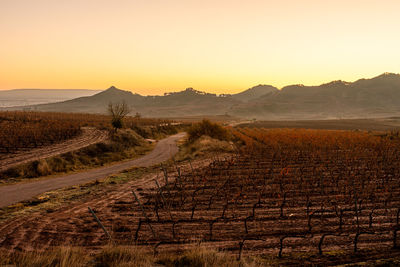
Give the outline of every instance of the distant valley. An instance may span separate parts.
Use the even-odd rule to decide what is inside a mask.
[[[102,91],[100,90],[76,89],[15,89],[11,90],[0,90],[0,107],[24,106],[28,106],[40,104],[49,103],[60,102],[68,100],[85,96],[91,96]]]

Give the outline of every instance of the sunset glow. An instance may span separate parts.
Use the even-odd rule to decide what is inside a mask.
[[[0,89],[29,88],[74,88],[105,89],[111,85],[146,95],[181,90],[188,87],[215,93],[235,93],[258,84],[270,84],[278,87],[300,83],[314,85],[339,79],[349,81],[376,76],[384,72],[400,73],[400,20],[399,16],[400,0],[283,0],[279,1],[259,0],[240,1],[232,0],[209,1],[145,0],[67,0],[1,0],[0,5]]]

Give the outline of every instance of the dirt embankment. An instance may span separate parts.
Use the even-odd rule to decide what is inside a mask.
[[[77,137],[71,139],[61,143],[56,144],[34,149],[26,151],[19,151],[6,156],[0,159],[0,172],[4,171],[12,167],[25,163],[32,161],[46,158],[54,156],[76,150],[80,149],[89,145],[105,141],[108,137],[107,131],[102,131],[95,128],[84,127],[82,130],[82,134]]]

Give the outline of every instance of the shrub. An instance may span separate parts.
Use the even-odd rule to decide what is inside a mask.
[[[142,137],[132,130],[128,129],[124,130],[111,136],[111,140],[126,147],[130,147],[137,146],[141,144],[140,139],[141,141]]]
[[[209,120],[203,119],[202,122],[194,124],[189,128],[188,133],[188,142],[192,142],[204,135],[210,136],[212,138],[222,140],[229,140],[229,131],[219,124],[215,123],[213,123]]]
[[[108,106],[108,112],[110,116],[111,114],[111,123],[113,127],[115,132],[123,127],[123,123],[122,120],[125,116],[129,114],[131,110],[125,102],[119,103],[112,103],[110,102]]]

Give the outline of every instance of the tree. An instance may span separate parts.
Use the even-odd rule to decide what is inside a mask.
[[[114,103],[110,102],[108,106],[108,112],[111,117],[111,123],[115,131],[123,127],[123,123],[122,120],[125,116],[129,114],[131,110],[128,106],[124,100],[122,103]]]

